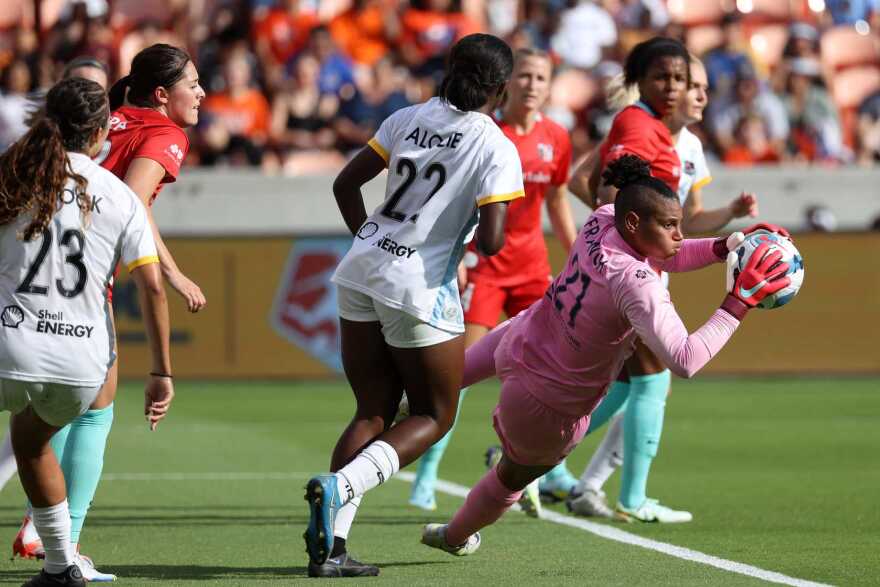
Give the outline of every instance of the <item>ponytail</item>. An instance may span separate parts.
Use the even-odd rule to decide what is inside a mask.
[[[608,83],[605,89],[606,103],[613,110],[620,110],[636,103],[640,97],[639,89],[637,84],[627,84],[623,72],[612,78]]]
[[[121,78],[113,84],[108,93],[110,110],[114,111],[123,106],[131,80],[131,75],[130,74]]]
[[[509,46],[499,38],[485,34],[473,34],[465,37],[455,44],[451,50],[449,60],[449,69],[441,84],[439,91],[440,98],[463,111],[475,111],[483,106],[506,85],[511,75],[513,67],[513,54]]]

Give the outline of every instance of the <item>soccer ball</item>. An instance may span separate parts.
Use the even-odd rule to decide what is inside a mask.
[[[783,306],[792,300],[800,289],[804,278],[804,267],[803,258],[791,240],[777,233],[762,230],[758,230],[748,235],[743,242],[735,251],[737,257],[735,263],[727,265],[727,283],[731,284],[730,289],[753,253],[763,242],[771,242],[771,250],[778,250],[782,252],[782,261],[789,264],[789,269],[787,274],[791,281],[789,285],[778,292],[767,296],[758,304],[757,308],[768,309],[773,309]]]

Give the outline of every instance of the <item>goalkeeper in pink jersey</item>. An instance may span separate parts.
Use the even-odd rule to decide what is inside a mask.
[[[614,203],[599,208],[584,225],[570,253],[565,269],[558,275],[543,298],[521,314],[494,329],[467,351],[463,387],[497,374],[503,385],[492,419],[503,448],[502,460],[477,483],[449,524],[429,524],[423,529],[422,543],[458,555],[472,554],[480,545],[479,529],[494,523],[520,496],[524,488],[565,458],[586,434],[591,414],[633,350],[638,337],[676,374],[690,378],[724,346],[751,308],[789,283],[787,264],[765,244],[757,250],[720,305],[704,325],[689,335],[655,269],[672,272],[692,271],[722,261],[744,240],[743,232],[719,239],[683,239],[681,230],[682,210],[677,195],[663,182],[651,176],[647,162],[628,154],[609,165],[603,177],[620,190]],[[782,232],[779,228],[760,224],[745,233],[760,227]]]

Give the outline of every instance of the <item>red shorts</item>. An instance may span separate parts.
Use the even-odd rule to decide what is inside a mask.
[[[543,404],[528,390],[524,381],[513,373],[502,374],[502,388],[498,404],[493,412],[493,424],[505,452],[515,463],[522,465],[556,465],[566,457],[584,437],[589,427],[590,416],[576,417],[560,413]]]
[[[495,327],[499,322],[502,312],[509,318],[518,314],[539,300],[545,293],[551,281],[551,276],[536,279],[511,286],[499,286],[494,284],[492,279],[469,273],[467,286],[461,296],[465,323],[481,325],[490,329]]]

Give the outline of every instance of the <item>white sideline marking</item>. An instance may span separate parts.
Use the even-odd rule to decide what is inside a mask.
[[[646,538],[609,526],[561,514],[544,509],[542,519],[555,523],[580,529],[603,538],[656,551],[674,557],[714,567],[726,571],[760,579],[768,582],[799,587],[831,587],[825,584],[791,577],[777,572],[769,571],[753,566],[721,558],[686,548]],[[468,487],[447,481],[438,479],[436,483],[436,491],[463,498],[470,492]],[[415,474],[404,470],[393,477],[411,483],[415,480]]]
[[[101,482],[116,481],[229,481],[252,480],[298,480],[310,478],[313,474],[301,472],[275,472],[259,473],[237,472],[216,472],[196,473],[191,472],[187,473],[109,473],[102,475]]]

